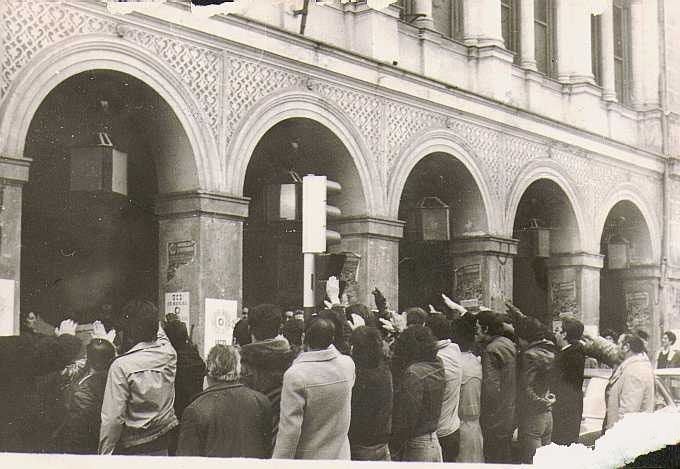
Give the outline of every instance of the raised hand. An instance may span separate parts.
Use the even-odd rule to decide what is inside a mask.
[[[329,299],[332,304],[340,304],[340,297],[339,299],[340,289],[339,280],[334,276],[330,276],[326,283],[326,293]]]
[[[59,327],[55,328],[55,334],[58,336],[66,334],[75,336],[77,324],[76,322],[70,319],[66,319],[60,323]]]
[[[452,300],[446,295],[442,293],[442,300],[443,298],[445,304],[449,309],[453,311],[457,311],[461,313],[461,315],[467,313],[467,309],[458,304]]]
[[[116,335],[116,330],[112,329],[107,332],[102,322],[100,321],[95,321],[93,324],[93,338],[98,338],[106,340],[112,343],[114,342]]]

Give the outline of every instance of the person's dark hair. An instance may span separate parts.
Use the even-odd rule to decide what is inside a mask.
[[[582,322],[577,319],[573,318],[566,318],[562,320],[562,328],[566,335],[566,340],[571,343],[579,340],[582,338],[584,330],[584,326]]]
[[[380,332],[375,327],[361,326],[352,332],[351,338],[352,350],[352,357],[358,368],[377,368],[381,363],[383,358],[382,347],[382,338]]]
[[[677,339],[676,335],[671,331],[666,331],[662,334],[667,337],[671,345],[675,344],[675,343]]]
[[[106,371],[115,357],[115,348],[109,341],[99,338],[92,338],[88,344],[86,350],[87,352],[86,365],[97,371]]]
[[[189,337],[186,325],[185,323],[179,320],[173,320],[166,323],[164,329],[171,343],[176,350],[184,347],[189,341]]]
[[[645,331],[641,329],[635,329],[633,332],[633,334],[638,336],[639,337],[645,342],[647,342],[649,339],[649,334]]]
[[[282,310],[277,305],[269,304],[261,304],[254,307],[249,311],[248,318],[248,324],[250,332],[258,341],[276,338],[279,333],[282,320]]]
[[[611,329],[605,329],[601,331],[600,336],[603,337],[608,337],[608,336],[613,338],[615,342],[618,340],[619,336],[620,335],[613,330]]]
[[[428,320],[428,315],[422,308],[418,307],[411,307],[406,310],[406,322],[407,326],[418,325],[422,325]]]
[[[477,314],[477,320],[481,327],[489,329],[488,330],[487,334],[493,336],[502,336],[504,331],[503,326],[503,320],[501,316],[497,313],[493,311],[489,310],[485,310],[481,311]]]
[[[461,351],[466,352],[473,350],[475,343],[475,338],[476,320],[472,314],[467,314],[461,318],[454,320],[452,324],[452,341],[458,344]]]
[[[515,323],[515,329],[517,336],[529,342],[534,342],[543,339],[550,339],[547,327],[538,319],[531,317],[527,317]]]
[[[151,342],[156,340],[159,326],[159,313],[155,304],[148,300],[134,299],[125,304],[120,311],[125,324],[124,329],[125,335],[129,340],[132,345],[141,342]]]
[[[638,354],[646,351],[643,339],[635,334],[626,334],[623,340],[622,344],[628,344],[632,352]]]
[[[435,361],[437,352],[436,345],[436,340],[430,329],[424,326],[414,325],[404,330],[399,336],[395,345],[395,355],[399,357],[399,361],[406,367],[413,363],[425,361]]]
[[[297,319],[289,319],[284,322],[282,332],[283,336],[287,339],[290,344],[298,346],[302,345],[302,336],[304,332],[304,321]]]
[[[335,327],[332,320],[323,318],[318,316],[311,320],[305,334],[305,341],[311,349],[316,350],[324,349],[332,344],[335,334]]]
[[[442,314],[433,314],[428,318],[427,325],[432,332],[434,336],[437,340],[443,340],[451,338],[451,322]]]

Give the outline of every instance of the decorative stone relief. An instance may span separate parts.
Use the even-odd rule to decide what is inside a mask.
[[[58,2],[37,2],[6,0],[0,2],[0,24],[4,26],[0,31],[3,48],[0,77],[0,101],[4,98],[12,81],[38,52],[65,39],[78,35],[101,33],[121,36],[145,48],[155,56],[164,61],[190,89],[201,106],[205,116],[198,116],[210,127],[214,136],[218,135],[220,114],[219,83],[221,76],[220,56],[210,49],[191,44],[180,39],[132,27],[120,27],[121,23],[118,18],[101,16]]]
[[[229,83],[228,91],[226,96],[227,114],[226,138],[231,139],[240,121],[253,106],[262,98],[276,91],[287,88],[299,88],[305,86],[307,82],[301,74],[270,66],[264,63],[252,61],[238,56],[230,56],[226,64],[226,78]]]

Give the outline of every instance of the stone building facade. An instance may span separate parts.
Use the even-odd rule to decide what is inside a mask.
[[[377,285],[395,308],[400,305],[400,280],[414,281],[406,274],[404,205],[426,194],[428,188],[408,179],[416,171],[439,173],[452,212],[451,239],[443,250],[451,295],[501,308],[504,299],[525,295],[518,304],[548,320],[564,310],[576,313],[588,326],[626,324],[647,329],[656,346],[660,330],[680,328],[680,168],[675,162],[680,146],[680,52],[671,46],[680,38],[680,5],[668,0],[593,1],[417,0],[376,9],[363,2],[311,2],[306,15],[295,14],[303,2],[239,2],[209,11],[178,1],[112,5],[97,0],[74,2],[1,2],[0,7],[0,177],[2,181],[0,275],[15,282],[12,325],[16,331],[25,291],[22,261],[27,243],[22,238],[22,214],[27,210],[25,193],[40,155],[30,148],[40,106],[61,83],[80,74],[110,72],[121,80],[131,77],[150,89],[144,99],[162,101],[144,116],[159,142],[147,150],[155,165],[155,212],[157,219],[157,276],[159,301],[169,292],[190,292],[190,319],[200,343],[206,330],[206,299],[244,300],[244,272],[255,257],[244,257],[244,241],[253,195],[247,191],[250,167],[286,144],[282,122],[287,124],[311,154],[329,154],[329,175],[343,184],[340,249],[361,256],[354,290],[358,300],[372,305],[371,290]],[[521,237],[533,219],[550,229],[550,253],[537,260],[522,254]],[[606,248],[614,230],[629,243],[625,268],[609,268]],[[177,262],[167,246],[181,241],[193,241],[190,258]],[[622,302],[607,306],[617,318],[602,321],[602,297]],[[543,26],[549,29],[545,44],[537,46]],[[546,22],[533,9],[547,7]],[[616,51],[622,40],[626,45],[624,58]],[[302,15],[306,21],[304,35],[299,35]]]

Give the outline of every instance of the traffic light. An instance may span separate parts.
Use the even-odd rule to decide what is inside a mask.
[[[341,238],[338,232],[327,229],[327,220],[340,217],[341,212],[338,208],[327,204],[328,195],[338,193],[342,190],[339,183],[327,180],[326,176],[308,175],[303,177],[302,210],[303,230],[302,253],[325,253],[327,246],[339,243]]]

